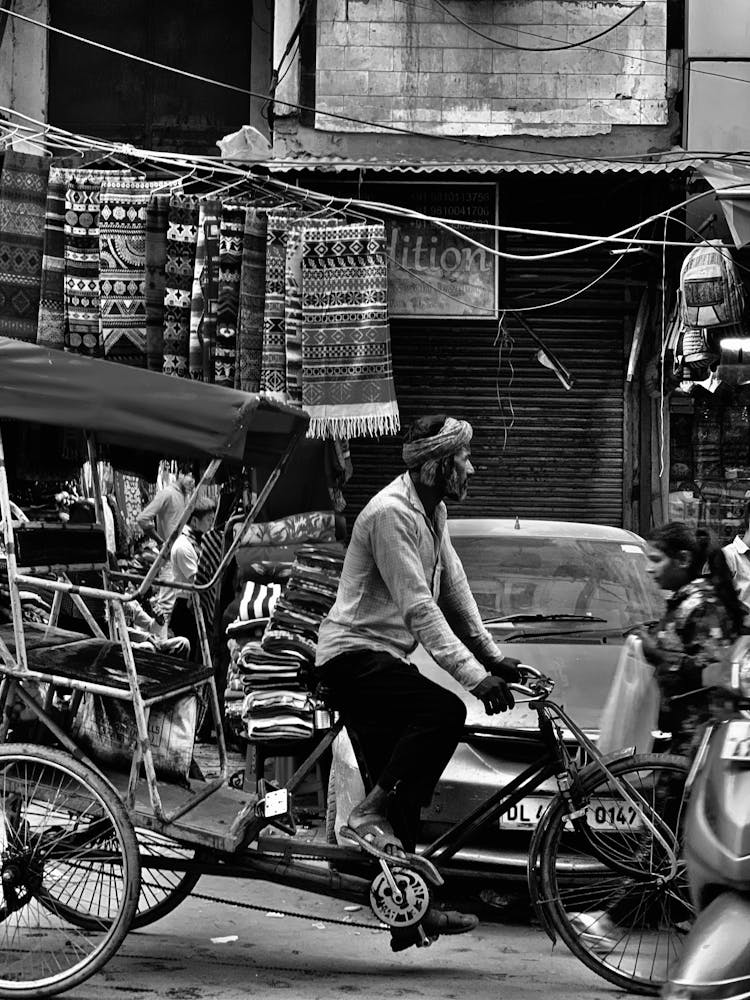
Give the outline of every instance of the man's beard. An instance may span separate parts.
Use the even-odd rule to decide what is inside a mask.
[[[445,478],[444,487],[444,496],[448,499],[461,502],[466,498],[468,490],[468,475],[462,478],[458,470],[454,466],[450,474]]]

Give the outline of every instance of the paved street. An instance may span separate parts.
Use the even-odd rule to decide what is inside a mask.
[[[279,991],[308,1000],[351,994],[362,1000],[427,997],[442,1000],[464,1000],[471,989],[472,1000],[528,1000],[545,997],[549,1000],[592,1000],[623,995],[591,973],[559,945],[554,950],[542,931],[530,926],[483,923],[474,935],[441,939],[431,950],[412,950],[396,956],[390,952],[385,932],[331,924],[330,917],[365,923],[372,918],[367,910],[347,911],[344,903],[262,883],[232,883],[226,879],[204,878],[199,884],[197,892],[314,915],[309,919],[270,915],[191,898],[166,919],[143,931],[131,934],[105,970],[65,996],[75,1000],[146,1000],[157,997],[191,1000],[226,1000],[279,998]]]

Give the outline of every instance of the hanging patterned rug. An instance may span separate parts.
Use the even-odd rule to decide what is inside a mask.
[[[286,401],[285,316],[285,280],[286,248],[289,230],[298,213],[291,210],[267,212],[266,273],[263,338],[260,389],[265,394],[282,402]]]
[[[32,343],[36,342],[39,307],[49,158],[34,156],[9,149],[5,152],[0,179],[0,335]]]
[[[103,353],[107,359],[137,367],[146,367],[146,280],[145,261],[146,223],[149,197],[148,182],[133,182],[128,188],[103,186],[100,197],[100,310]]]
[[[215,384],[234,387],[235,377],[238,311],[245,215],[245,206],[227,203],[222,206],[220,228],[219,281],[214,378]]]
[[[64,217],[66,177],[66,169],[52,167],[49,174],[45,213],[44,243],[39,304],[37,342],[42,345],[61,349],[64,345]]]
[[[149,370],[162,372],[164,359],[164,309],[166,245],[169,208],[169,195],[165,193],[151,194],[147,211],[145,259],[146,271],[146,348],[147,366]]]
[[[44,242],[38,323],[37,343],[46,346],[62,348],[65,342],[65,195],[69,182],[76,177],[99,182],[122,182],[132,177],[131,171],[79,168],[51,167],[49,177],[45,214]]]
[[[164,357],[163,370],[165,374],[186,378],[189,374],[188,365],[190,318],[190,302],[193,280],[199,217],[199,200],[195,195],[173,194],[170,198],[165,270],[164,327]]]
[[[302,406],[302,349],[301,330],[302,240],[303,232],[343,225],[345,220],[340,217],[330,216],[298,220],[290,227],[286,247],[285,272],[284,331],[287,398],[294,405]]]
[[[68,183],[65,196],[64,248],[65,266],[64,292],[65,296],[65,349],[93,357],[102,355],[99,324],[99,199],[102,182],[98,174],[91,177],[76,174]]]
[[[259,392],[260,382],[265,294],[267,218],[265,209],[251,206],[246,206],[240,283],[237,351],[237,362],[235,370],[235,387],[248,392]]]
[[[220,203],[215,200],[203,200],[200,205],[196,251],[190,309],[189,373],[191,379],[211,382],[213,375],[213,359],[215,339],[218,278],[218,256]]]
[[[387,305],[387,275],[385,230],[383,225],[354,224],[330,229],[304,231],[303,236],[302,288],[302,360],[303,404],[310,416],[309,436],[346,438],[397,433],[400,427],[393,377]]]

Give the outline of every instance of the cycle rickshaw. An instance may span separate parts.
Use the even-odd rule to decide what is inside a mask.
[[[540,731],[530,735],[530,767],[408,862],[373,857],[357,849],[294,839],[294,792],[346,722],[339,717],[282,789],[266,796],[228,786],[225,746],[200,599],[201,590],[214,585],[232,559],[244,529],[261,509],[308,424],[303,411],[239,391],[178,379],[0,338],[0,419],[69,427],[85,435],[93,478],[98,525],[54,525],[14,520],[0,434],[0,503],[12,623],[0,626],[0,998],[52,996],[82,983],[112,957],[130,929],[159,919],[189,894],[203,873],[277,882],[368,906],[385,927],[418,927],[432,896],[453,872],[455,855],[473,834],[542,787],[550,802],[533,835],[529,860],[529,884],[533,903],[550,937],[558,935],[592,969],[621,987],[655,995],[677,957],[689,907],[679,850],[680,808],[664,816],[658,789],[685,783],[687,761],[664,755],[634,756],[632,748],[604,758],[550,695],[554,683],[529,667],[515,693],[536,708]],[[274,469],[225,551],[212,582],[190,586],[203,657],[196,663],[133,648],[123,608],[152,586],[202,487],[213,481],[223,462]],[[137,452],[190,458],[206,465],[181,520],[147,573],[122,590],[106,557],[97,466],[100,445],[107,449],[111,460]],[[149,713],[188,692],[200,692],[214,720],[221,774],[213,780],[194,779],[182,786],[158,777],[149,734]],[[96,695],[131,706],[136,738],[129,770],[109,768],[83,751],[71,734],[71,714],[84,697]],[[606,952],[580,932],[580,918],[607,909],[613,913],[621,934]],[[53,594],[51,622],[41,625],[24,621],[19,593],[30,586]],[[13,742],[13,709],[19,703],[39,721],[39,742]],[[78,606],[92,634],[70,632],[55,626],[62,594]],[[87,599],[105,602],[106,632],[87,610]],[[82,585],[68,575],[82,571],[101,574],[101,585]],[[498,734],[477,726],[464,736],[478,745]],[[288,835],[268,837],[263,832],[274,825]]]

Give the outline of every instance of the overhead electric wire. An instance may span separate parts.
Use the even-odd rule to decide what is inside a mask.
[[[664,60],[655,59],[638,55],[629,51],[616,50],[599,47],[583,42],[575,44],[588,48],[594,52],[619,55],[632,60],[656,66],[666,70],[672,65]],[[746,84],[750,83],[748,79],[696,68],[691,68],[693,73]],[[429,3],[422,3],[417,0],[394,0],[405,6],[410,6],[427,10],[431,9],[433,0]],[[524,28],[516,27],[519,33],[543,40],[554,42],[559,40],[552,37],[534,32]],[[553,51],[549,48],[538,48],[530,51],[540,52]],[[497,42],[510,48],[524,48],[507,43]],[[472,30],[470,25],[466,24],[466,27]]]
[[[8,15],[34,25],[42,29],[119,56],[200,82],[234,91],[261,100],[297,110],[390,132],[434,141],[458,143],[462,145],[509,152],[530,153],[527,148],[491,143],[475,138],[436,134],[407,128],[386,123],[376,122],[276,98],[272,95],[207,77],[140,56],[45,23],[7,8]],[[598,163],[654,163],[653,157],[660,154],[594,156],[588,155],[563,155],[536,147],[535,154],[551,158],[548,162],[560,164],[581,162]],[[674,151],[675,159],[666,162],[679,163],[706,158],[706,151],[678,152]],[[719,153],[713,151],[710,156],[715,159],[725,159],[742,155],[742,151]],[[516,161],[519,165],[523,163],[538,164],[538,159],[526,161]],[[670,156],[670,151],[666,150],[662,153]],[[455,169],[461,170],[460,162]]]
[[[554,231],[532,230],[517,227],[458,220],[450,220],[387,203],[349,197],[345,198],[311,190],[266,176],[261,181],[265,186],[282,190],[289,196],[298,200],[302,198],[327,206],[338,204],[347,209],[353,206],[380,215],[387,214],[429,222],[467,243],[500,258],[525,261],[551,259],[576,253],[614,242],[631,244],[652,243],[639,236],[630,235],[660,218],[668,217],[676,211],[697,200],[714,194],[712,188],[694,195],[610,236],[591,237]],[[217,171],[241,178],[257,185],[260,178],[249,169],[210,157],[138,149],[130,144],[117,144],[73,133],[55,126],[46,125],[29,116],[0,105],[0,111],[20,117],[33,124],[37,138],[49,132],[71,144],[72,148],[90,148],[107,153],[132,156],[184,167],[193,166],[213,175]],[[561,250],[537,254],[519,254],[501,250],[478,241],[459,230],[455,226],[526,235],[544,236],[548,238],[571,238],[588,240],[583,244]],[[667,246],[692,247],[696,244],[680,241],[668,241]],[[29,127],[10,124],[13,136],[20,130],[33,131]],[[746,188],[747,184],[737,184],[736,187]]]
[[[581,41],[546,47],[525,46],[506,42],[488,35],[473,26],[447,7],[441,0],[432,0],[435,4],[453,19],[461,24],[474,34],[497,45],[515,50],[530,52],[546,52],[561,51],[579,47],[589,47],[591,42],[595,41],[612,32],[645,6],[645,0],[632,7],[619,21],[587,39]]]
[[[209,177],[196,179],[208,180],[217,172],[239,177],[237,184],[245,182],[260,190],[279,188],[287,195],[308,202],[322,203],[324,208],[340,202],[347,211],[352,205],[366,210],[385,211],[408,218],[416,218],[444,228],[461,240],[472,242],[470,238],[446,225],[445,220],[384,203],[372,203],[356,198],[340,198],[263,176],[254,175],[251,170],[209,157],[138,149],[128,144],[117,144],[85,136],[39,122],[29,116],[0,106],[0,112],[6,111],[24,118],[37,126],[36,132],[27,126],[9,124],[8,137],[24,136],[24,132],[46,141],[50,131],[58,141],[65,142],[64,150],[90,151],[139,157],[138,163],[150,160],[156,163],[165,162],[184,168],[192,166],[192,174],[202,169]],[[662,247],[662,269],[664,274],[666,246],[693,246],[697,243],[684,244],[666,240],[667,226],[675,211],[694,201],[714,193],[709,189],[649,217],[621,232],[635,234],[623,241],[633,245],[642,242],[639,232],[642,227],[660,218],[664,220]],[[506,310],[515,313],[534,312],[563,304],[583,294],[609,274],[622,260],[625,255],[618,255],[614,262],[586,284],[567,295],[549,302],[523,307],[504,306]],[[474,304],[442,290],[422,275],[387,254],[389,258],[399,267],[435,291],[474,309],[496,316],[497,309]],[[505,253],[497,253],[507,259],[523,261],[559,256],[556,252],[538,255]],[[674,221],[695,233],[700,241],[716,245],[679,218]],[[519,227],[494,227],[511,229],[515,233],[524,235],[525,231]],[[591,247],[587,246],[568,249],[565,253],[575,253]],[[599,238],[592,245],[602,245],[612,238]],[[482,250],[494,251],[485,244],[474,243]],[[179,183],[186,178],[174,177],[172,182]],[[551,237],[567,234],[549,232]],[[539,235],[539,231],[532,231],[532,235]],[[363,211],[362,216],[372,218]],[[722,253],[729,248],[721,247]]]

